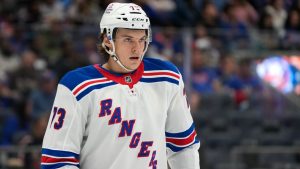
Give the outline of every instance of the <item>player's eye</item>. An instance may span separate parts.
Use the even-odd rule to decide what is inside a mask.
[[[145,43],[147,41],[147,37],[144,37],[140,39],[139,42],[141,43]]]
[[[130,38],[126,38],[122,41],[129,43],[133,42],[132,41],[132,39]]]

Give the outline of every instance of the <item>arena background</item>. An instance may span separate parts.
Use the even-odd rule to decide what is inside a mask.
[[[128,1],[124,0],[118,2],[133,2],[141,5],[152,20],[153,40],[146,57],[154,57],[172,61],[178,66],[184,77],[193,116],[201,143],[200,156],[202,169],[300,169],[300,163],[300,42],[300,0],[294,0],[140,0]],[[55,94],[58,80],[69,70],[86,65],[104,62],[97,49],[100,17],[110,0],[0,0],[0,169],[40,169],[39,161],[41,144]]]

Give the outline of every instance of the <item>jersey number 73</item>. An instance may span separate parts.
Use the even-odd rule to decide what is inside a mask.
[[[53,114],[50,126],[50,129],[57,114],[58,117],[55,123],[54,124],[54,129],[59,130],[61,128],[62,128],[63,125],[66,112],[64,108],[62,108],[54,107],[53,110]]]

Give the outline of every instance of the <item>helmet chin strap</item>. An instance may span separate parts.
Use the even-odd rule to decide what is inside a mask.
[[[105,50],[113,59],[119,66],[127,72],[131,72],[135,70],[134,69],[130,69],[125,67],[121,62],[119,58],[116,54],[115,51],[115,47],[113,41],[112,43],[113,51],[109,49],[109,51],[103,42],[102,45],[102,46]]]

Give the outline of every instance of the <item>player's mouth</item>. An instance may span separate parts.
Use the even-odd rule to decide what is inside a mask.
[[[130,57],[129,59],[133,61],[135,60],[139,60],[139,57]]]

